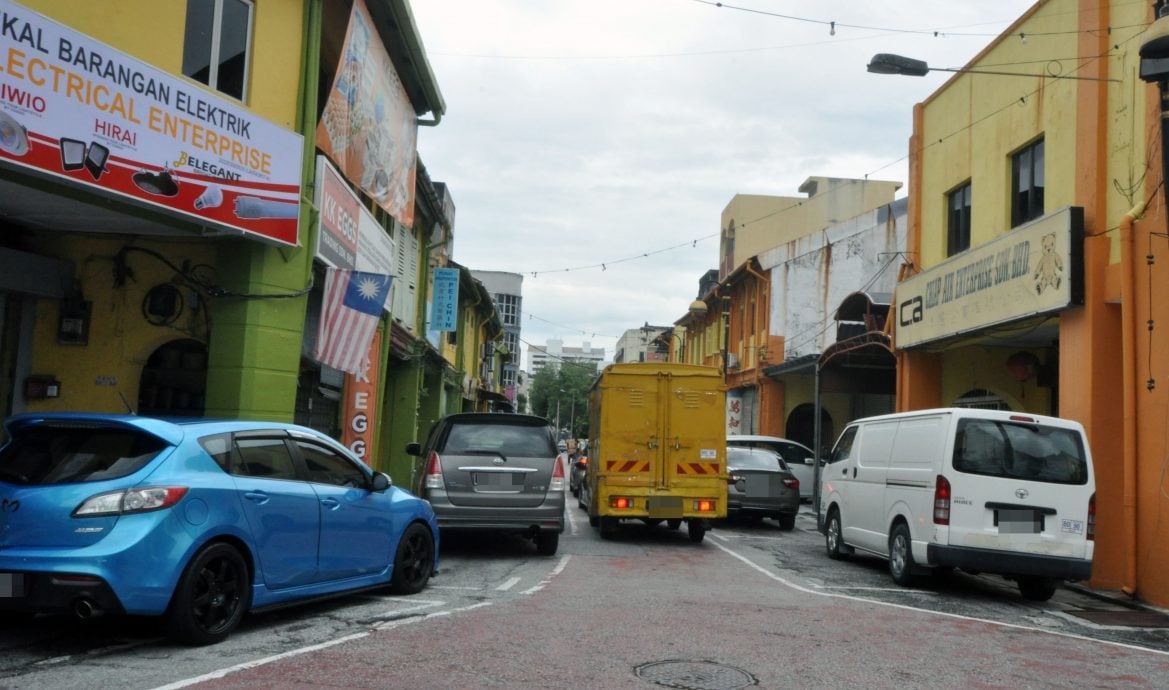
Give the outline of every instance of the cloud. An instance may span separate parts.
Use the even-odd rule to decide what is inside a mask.
[[[616,336],[643,324],[668,325],[684,315],[703,273],[717,266],[720,214],[736,193],[799,196],[798,187],[810,175],[905,180],[912,107],[944,82],[944,72],[919,79],[868,74],[864,66],[876,52],[897,52],[950,68],[963,65],[1032,4],[1027,0],[986,0],[974,3],[903,0],[893,3],[751,0],[733,4],[761,11],[752,13],[690,0],[414,0],[411,7],[448,110],[439,126],[419,132],[419,152],[433,179],[448,183],[457,208],[455,259],[474,270],[500,270],[524,274],[522,340],[541,345],[549,338],[606,347],[611,357]],[[762,12],[779,13],[813,21],[768,16]]]

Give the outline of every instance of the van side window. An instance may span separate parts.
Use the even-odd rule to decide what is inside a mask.
[[[1072,430],[1032,424],[999,422],[977,419],[964,419],[959,422],[954,448],[953,465],[955,470],[974,474],[1062,484],[1086,484],[1088,476],[1087,464],[1081,436]]]
[[[845,429],[838,440],[828,461],[832,463],[840,462],[846,460],[850,457],[852,445],[858,428],[854,426]]]

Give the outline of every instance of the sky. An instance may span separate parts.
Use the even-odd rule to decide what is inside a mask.
[[[742,0],[720,3],[704,0],[410,0],[422,41],[447,107],[439,126],[419,128],[418,153],[433,180],[448,184],[456,209],[454,260],[471,269],[522,273],[524,369],[527,347],[559,338],[567,346],[604,347],[610,360],[619,336],[642,325],[669,326],[685,315],[703,273],[718,266],[720,215],[735,194],[802,196],[797,188],[811,176],[907,181],[907,156],[913,108],[953,75],[939,70],[920,78],[867,73],[866,66],[875,53],[895,53],[923,60],[935,68],[961,68],[1033,5],[1032,0],[885,0]]]

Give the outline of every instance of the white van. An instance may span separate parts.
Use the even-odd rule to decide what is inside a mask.
[[[866,418],[852,422],[842,432],[821,472],[820,513],[829,557],[839,560],[856,551],[887,558],[893,581],[907,587],[918,574],[936,569],[958,569],[996,574],[1015,580],[1024,598],[1043,602],[1051,597],[1059,580],[1081,580],[1090,578],[1094,546],[1095,489],[1091,455],[1082,425],[1072,421],[1033,414],[955,408],[927,410]]]

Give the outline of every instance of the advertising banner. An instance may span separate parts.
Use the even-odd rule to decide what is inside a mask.
[[[457,331],[456,319],[458,300],[459,270],[450,268],[437,268],[434,272],[430,330],[437,331]]]
[[[992,326],[1063,309],[1083,301],[1083,209],[1069,207],[1025,224],[991,241],[963,252],[898,284],[896,291],[896,348],[901,349],[954,336],[973,333]]]
[[[353,5],[341,59],[317,131],[317,144],[338,166],[343,173],[398,221],[409,228],[413,228],[417,124],[414,109],[362,0],[356,0]]]
[[[319,211],[319,227],[316,258],[332,268],[354,268],[363,272],[397,276],[394,240],[365,207],[340,174],[324,156],[317,156],[317,194],[315,202]],[[391,302],[387,301],[385,308],[389,312]]]
[[[46,175],[92,190],[98,190],[210,226],[284,245],[297,246],[303,140],[300,135],[262,119],[233,102],[118,51],[8,0],[0,0],[0,166]]]
[[[356,375],[349,374],[345,375],[343,415],[344,423],[341,442],[357,456],[368,464],[374,453],[374,429],[377,416],[377,397],[376,393],[380,368],[381,332],[375,332],[368,349],[366,364],[362,372]]]

